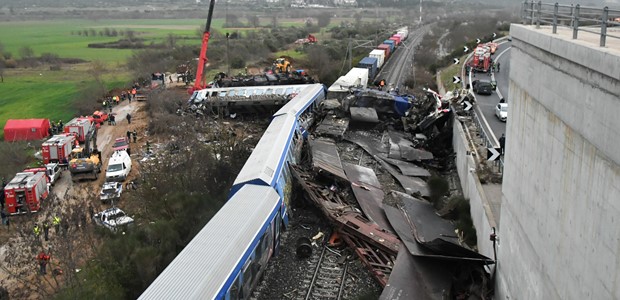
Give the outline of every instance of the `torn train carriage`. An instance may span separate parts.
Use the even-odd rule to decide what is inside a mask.
[[[283,222],[287,225],[290,211],[286,208],[291,202],[292,177],[288,169],[288,163],[296,164],[300,157],[303,141],[308,135],[307,130],[314,122],[314,112],[325,97],[325,87],[319,83],[307,87],[297,96],[273,115],[273,120],[263,135],[233,183],[229,196],[233,196],[240,187],[247,183],[272,186],[284,200],[281,215]]]
[[[139,299],[235,299],[248,298],[258,282],[271,256],[278,253],[282,225],[287,226],[289,213],[288,207],[292,191],[292,180],[288,164],[297,162],[299,154],[307,129],[313,121],[312,113],[325,97],[325,87],[320,84],[314,84],[305,88],[285,106],[273,115],[273,121],[257,145],[235,181],[230,193],[228,201],[197,235],[144,292]]]

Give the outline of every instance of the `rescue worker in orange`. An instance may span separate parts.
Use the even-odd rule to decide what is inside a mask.
[[[41,275],[45,275],[46,273],[46,267],[51,257],[44,252],[42,251],[38,254],[37,258],[40,268],[40,273]]]

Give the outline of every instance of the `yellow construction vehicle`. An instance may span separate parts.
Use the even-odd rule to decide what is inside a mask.
[[[273,64],[273,72],[276,73],[290,73],[292,67],[290,62],[285,58],[281,57],[281,58],[276,59]]]
[[[84,178],[89,178],[95,180],[97,179],[98,175],[101,171],[102,162],[101,153],[97,148],[96,139],[97,132],[96,127],[92,128],[96,128],[87,134],[83,146],[79,146],[73,149],[70,156],[71,158],[68,164],[72,179],[74,182]]]

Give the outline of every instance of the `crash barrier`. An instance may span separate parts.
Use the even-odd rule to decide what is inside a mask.
[[[478,252],[488,257],[495,258],[493,242],[488,239],[497,229],[497,223],[489,202],[483,189],[476,171],[477,169],[476,161],[473,156],[475,152],[471,151],[463,126],[454,113],[453,116],[453,138],[452,143],[456,156],[455,161],[464,197],[469,199],[471,217],[476,229]]]
[[[535,2],[527,0],[523,2],[521,16],[523,25],[536,25],[536,29],[540,29],[540,24],[552,25],[552,30],[553,34],[557,34],[557,26],[572,28],[573,34],[572,38],[577,40],[579,31],[583,31],[600,35],[600,46],[605,47],[607,37],[620,39],[620,36],[611,35],[607,32],[607,28],[611,26],[620,26],[620,10],[614,10],[607,7],[599,8],[582,6],[578,4],[574,6],[570,5],[554,3],[542,3],[542,1]]]

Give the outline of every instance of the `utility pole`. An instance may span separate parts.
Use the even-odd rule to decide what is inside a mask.
[[[230,35],[227,31],[226,36],[226,50],[227,68],[227,75],[230,76],[230,61],[229,56],[230,58],[229,49],[229,39]]]
[[[422,0],[420,0],[420,4],[419,11],[420,15],[419,16],[419,22],[421,25],[422,21]]]

